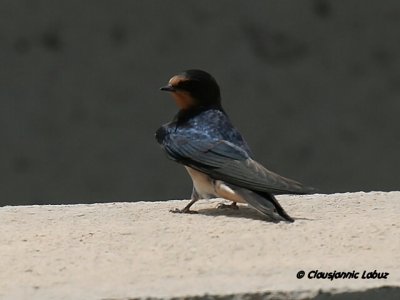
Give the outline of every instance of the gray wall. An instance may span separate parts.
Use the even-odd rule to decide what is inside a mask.
[[[8,0],[0,3],[0,204],[64,203],[153,200],[189,197],[191,182],[182,168],[167,160],[154,141],[154,130],[174,116],[175,108],[169,97],[157,90],[175,73],[188,68],[201,68],[213,74],[221,85],[224,104],[233,121],[246,137],[258,160],[274,171],[316,187],[325,192],[384,190],[399,190],[400,121],[400,6],[397,1],[165,1],[60,1]]]

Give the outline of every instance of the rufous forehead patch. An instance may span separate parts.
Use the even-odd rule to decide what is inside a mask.
[[[178,86],[180,83],[188,80],[187,78],[181,75],[175,75],[177,76],[173,76],[169,81],[169,84],[174,87]]]

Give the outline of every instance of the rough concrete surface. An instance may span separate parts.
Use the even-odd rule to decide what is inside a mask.
[[[294,196],[280,196],[279,201],[296,220],[294,224],[282,223],[276,224],[265,221],[262,216],[250,208],[242,206],[236,211],[215,209],[221,199],[199,201],[195,206],[199,213],[189,215],[171,214],[168,209],[184,206],[185,201],[118,203],[77,205],[2,207],[0,211],[0,299],[125,299],[154,297],[158,298],[257,299],[379,299],[400,299],[400,192],[344,193],[343,194]],[[307,279],[313,269],[322,272],[359,272],[358,279]],[[362,279],[363,272],[389,273],[386,279]],[[303,269],[305,278],[297,279],[296,274]]]

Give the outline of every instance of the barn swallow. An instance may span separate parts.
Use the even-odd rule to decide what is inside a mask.
[[[156,133],[156,139],[169,158],[185,166],[193,182],[193,189],[191,200],[187,206],[182,209],[176,209],[172,212],[191,213],[190,207],[198,200],[219,197],[232,201],[232,208],[236,208],[236,203],[246,203],[266,216],[273,222],[285,221],[290,222],[294,221],[285,211],[273,195],[280,194],[304,194],[312,192],[312,188],[306,187],[296,181],[281,176],[267,169],[255,160],[248,145],[240,133],[232,124],[221,104],[220,88],[215,79],[205,71],[197,70],[187,70],[171,78],[166,86],[159,88],[163,91],[170,92],[179,109],[172,121],[160,127]]]

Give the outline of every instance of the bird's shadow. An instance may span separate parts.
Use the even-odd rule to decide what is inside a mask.
[[[272,223],[279,223],[279,221],[273,220],[267,216],[263,215],[253,208],[244,206],[240,206],[239,209],[219,208],[205,208],[196,210],[198,214],[213,217],[220,216],[224,216],[232,218],[240,218],[249,219],[267,222]],[[302,218],[294,218],[294,220],[305,220],[312,221],[313,219],[306,218]]]
[[[239,209],[219,208],[210,208],[198,209],[197,211],[199,214],[214,217],[219,216],[223,216],[235,218],[243,218],[256,220],[260,220],[273,222],[273,221],[262,215],[255,210],[251,208],[242,206],[241,205]]]

